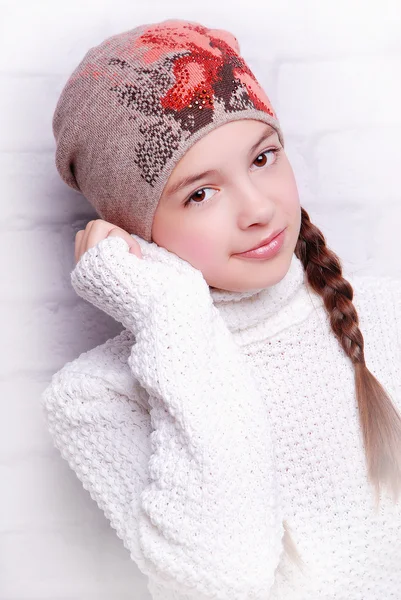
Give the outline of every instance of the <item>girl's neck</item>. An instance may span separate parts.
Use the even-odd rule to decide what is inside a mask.
[[[306,318],[315,305],[321,304],[321,298],[310,289],[306,281],[306,276],[301,261],[293,254],[289,269],[284,277],[275,285],[256,290],[237,292],[222,290],[215,288],[210,288],[213,303],[219,311],[231,331],[239,333],[243,330],[248,330],[260,324],[267,327],[271,333],[279,331],[290,324]]]

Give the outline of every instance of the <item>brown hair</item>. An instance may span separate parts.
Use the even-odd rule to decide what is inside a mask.
[[[358,315],[352,302],[353,290],[349,282],[343,278],[341,263],[336,254],[327,247],[325,238],[322,233],[310,220],[308,213],[301,206],[301,229],[295,249],[295,254],[302,262],[308,282],[312,289],[322,297],[329,316],[332,329],[343,349],[354,365],[356,394],[363,437],[368,477],[374,488],[375,494],[375,505],[377,511],[380,495],[380,483],[391,491],[394,502],[398,501],[401,485],[401,417],[384,388],[369,370],[365,364],[363,336],[358,325]],[[283,540],[286,553],[296,562],[302,561],[297,553],[295,545],[290,536],[288,525],[284,522],[285,532]]]

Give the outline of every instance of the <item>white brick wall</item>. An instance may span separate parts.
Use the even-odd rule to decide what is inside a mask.
[[[87,202],[62,182],[55,168],[51,120],[57,99],[65,81],[89,47],[101,42],[106,37],[139,25],[169,18],[184,18],[233,31],[241,43],[241,51],[273,102],[284,132],[287,152],[294,167],[303,204],[350,271],[401,276],[401,109],[401,5],[399,0],[387,1],[255,0],[251,3],[213,2],[147,1],[144,8],[129,0],[48,2],[21,0],[0,3],[0,168],[2,184],[0,252],[1,272],[0,457],[0,600],[129,600],[147,600],[146,582],[98,508],[52,446],[41,416],[38,398],[53,373],[67,361],[118,333],[121,327],[104,314],[77,298],[68,279],[74,263],[73,248],[75,233],[95,214]]]

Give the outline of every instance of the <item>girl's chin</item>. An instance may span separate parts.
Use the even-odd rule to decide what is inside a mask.
[[[215,277],[208,282],[210,289],[223,289],[228,291],[243,292],[258,290],[275,285],[284,278],[289,269],[291,261],[291,257],[286,257],[282,256],[280,261],[274,259],[264,260],[241,260],[235,260],[236,266],[232,261],[230,265],[230,276],[227,276],[227,269],[221,278]],[[239,270],[238,263],[242,263]]]

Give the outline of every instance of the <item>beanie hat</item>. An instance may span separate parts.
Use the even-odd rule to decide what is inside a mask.
[[[284,147],[283,135],[269,99],[240,55],[238,40],[229,31],[207,28],[196,22],[180,20],[167,20],[159,23],[147,24],[105,39],[100,45],[90,48],[63,88],[53,116],[53,131],[56,142],[56,166],[63,180],[71,187],[81,192],[95,209],[100,217],[150,242],[153,219],[160,197],[174,167],[192,145],[209,132],[223,124],[240,119],[254,119],[265,122],[275,129]]]

